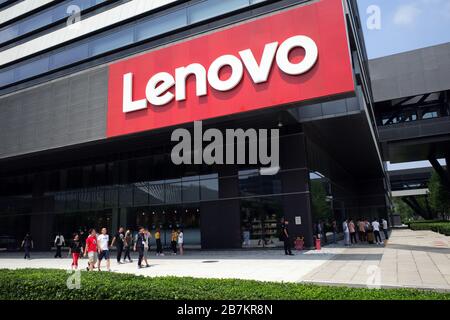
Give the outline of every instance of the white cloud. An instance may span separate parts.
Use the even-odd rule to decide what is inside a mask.
[[[410,4],[408,5],[403,5],[398,7],[394,15],[394,23],[398,25],[413,25],[416,20],[416,18],[423,12],[414,4]]]

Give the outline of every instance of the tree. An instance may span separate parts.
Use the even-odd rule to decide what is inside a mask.
[[[430,205],[432,209],[435,213],[439,214],[443,217],[450,214],[450,193],[448,189],[444,186],[439,176],[436,171],[433,171],[432,175],[428,184],[429,194],[429,199]]]
[[[312,209],[315,219],[319,220],[327,220],[332,217],[331,207],[329,202],[327,200],[327,193],[323,182],[319,180],[311,180],[311,185]]]
[[[394,211],[395,213],[400,215],[402,223],[403,222],[405,222],[414,218],[414,212],[411,207],[406,204],[401,198],[393,198]]]

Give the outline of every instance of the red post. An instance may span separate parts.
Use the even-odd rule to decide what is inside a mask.
[[[316,238],[315,240],[315,244],[316,250],[321,250],[321,242],[320,238]]]

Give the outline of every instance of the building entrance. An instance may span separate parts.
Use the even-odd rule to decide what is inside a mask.
[[[161,240],[164,247],[170,247],[171,237],[172,230],[183,230],[184,238],[184,243],[186,248],[200,248],[201,244],[200,221],[200,208],[197,203],[192,205],[175,205],[157,206],[133,208],[131,213],[127,214],[127,224],[128,228],[132,228],[135,233],[139,227],[144,227],[149,229],[153,236],[152,240],[152,246],[156,245],[154,237],[155,232],[159,229],[161,233]]]

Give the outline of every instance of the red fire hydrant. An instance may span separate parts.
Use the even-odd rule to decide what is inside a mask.
[[[321,250],[321,239],[318,237],[316,237],[315,240],[315,246],[316,250]]]
[[[297,237],[294,243],[295,245],[295,249],[301,251],[299,250],[303,250],[304,246],[304,238],[302,237]]]

